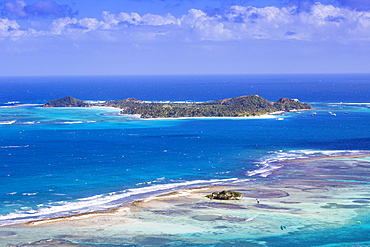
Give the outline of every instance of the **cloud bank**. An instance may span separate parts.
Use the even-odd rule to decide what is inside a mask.
[[[41,0],[30,6],[22,0],[18,0],[14,2],[7,1],[2,4],[3,13],[5,9],[7,14],[0,18],[0,38],[21,38],[46,36],[94,38],[115,42],[136,41],[143,41],[147,42],[168,40],[183,42],[206,41],[238,41],[254,39],[281,40],[301,40],[310,42],[321,41],[349,42],[354,41],[370,41],[370,12],[367,8],[369,0],[352,1],[344,0],[337,0],[342,6],[306,1],[294,1],[283,7],[272,6],[259,8],[251,6],[235,5],[217,12],[210,13],[197,9],[190,9],[187,14],[177,17],[170,14],[163,15],[130,13],[112,13],[108,11],[104,11],[101,18],[77,18],[69,6],[56,4],[53,0]],[[54,19],[48,30],[24,29],[10,16],[22,18],[33,16],[46,16]]]

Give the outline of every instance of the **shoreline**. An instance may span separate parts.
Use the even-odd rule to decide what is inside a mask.
[[[199,185],[195,187],[186,188],[160,194],[129,202],[117,207],[106,210],[101,210],[90,212],[73,214],[64,216],[29,221],[24,223],[18,223],[11,225],[0,226],[0,229],[4,227],[21,226],[21,225],[28,226],[35,226],[45,224],[51,224],[59,222],[67,221],[82,220],[99,216],[112,216],[117,213],[128,212],[130,211],[131,205],[135,205],[139,203],[147,203],[152,201],[169,200],[176,198],[186,197],[196,193],[200,193],[204,191],[209,191],[217,189],[221,191],[231,187],[244,187],[237,184],[231,184],[219,185],[207,185],[205,186]],[[337,160],[352,159],[370,157],[370,151],[362,151],[365,153],[355,154],[348,154],[331,156],[315,157],[299,158],[292,160],[284,160],[278,161],[283,166],[271,170],[268,176],[264,177],[259,172],[248,175],[248,179],[244,180],[253,183],[254,180],[259,181],[261,178],[266,179],[273,179],[274,175],[282,173],[280,170],[284,170],[284,166],[294,163],[295,164],[324,160]]]
[[[284,167],[276,171],[266,178],[258,178],[236,184],[205,186],[178,190],[126,203],[117,208],[102,212],[86,213],[51,219],[38,220],[22,224],[0,227],[1,232],[17,232],[16,236],[5,238],[8,243],[17,244],[7,246],[29,246],[30,243],[39,243],[48,239],[49,243],[62,243],[57,246],[83,246],[72,244],[87,241],[106,241],[110,243],[116,239],[122,243],[153,246],[170,245],[182,241],[191,246],[205,244],[225,247],[230,239],[240,239],[245,245],[258,243],[263,239],[267,241],[280,241],[290,234],[308,234],[312,231],[327,232],[334,228],[347,228],[366,223],[367,207],[370,203],[370,196],[367,183],[360,183],[369,180],[367,176],[370,162],[357,165],[357,161],[352,159],[370,156],[370,153],[364,154],[331,156],[318,159],[298,159],[284,163]],[[233,190],[243,194],[242,200],[209,200],[206,195],[221,190]],[[287,229],[279,229],[282,224]]]
[[[120,113],[122,109],[117,107],[103,106],[92,106],[89,108],[95,108],[105,110],[115,110],[119,111],[119,116],[124,116],[131,117],[135,119],[144,120],[177,120],[198,119],[269,119],[276,118],[275,114],[276,115],[281,115],[286,112],[285,111],[281,111],[269,113],[261,115],[255,116],[234,117],[205,117],[207,116],[201,117],[178,117],[158,118],[143,118],[142,119],[141,114],[122,114]],[[313,110],[311,109],[307,109],[307,111],[309,110]]]
[[[275,118],[277,117],[272,115],[266,114],[262,115],[256,116],[235,117],[185,117],[167,118],[145,118],[137,117],[141,120],[183,120],[200,119],[210,120],[213,119],[229,119],[233,120],[242,119],[270,119]]]
[[[83,213],[71,215],[52,218],[48,219],[44,219],[31,221],[25,223],[12,225],[13,226],[19,226],[23,225],[28,226],[37,226],[47,224],[51,224],[71,221],[75,221],[89,219],[94,217],[109,216],[126,215],[134,208],[140,207],[141,204],[149,203],[155,201],[162,201],[181,198],[182,197],[186,197],[199,192],[212,190],[213,188],[217,188],[221,189],[229,186],[208,186],[206,187],[197,187],[193,188],[183,189],[154,196],[150,196],[146,198],[127,203],[121,206],[106,211],[102,211]]]
[[[229,119],[233,120],[244,119],[272,119],[283,116],[284,113],[298,112],[296,111],[292,111],[288,112],[284,111],[276,111],[278,112],[274,112],[255,116],[251,116],[231,117],[232,116],[226,117],[220,117],[212,116],[208,117],[204,116],[200,117],[178,117],[158,118],[144,118],[140,117],[140,114],[121,114],[119,115],[128,116],[133,116],[141,120],[183,120],[200,119],[204,119],[208,120],[215,119]],[[315,109],[303,109],[299,111],[310,111]]]
[[[255,116],[246,116],[234,117],[230,116],[224,117],[211,116],[191,117],[174,117],[152,118],[143,118],[142,119],[141,114],[123,114],[121,113],[122,109],[117,107],[107,106],[94,106],[94,105],[90,107],[76,107],[79,108],[92,108],[104,110],[113,110],[118,111],[117,115],[121,116],[132,117],[133,119],[146,120],[182,120],[201,119],[210,120],[214,119],[221,120],[227,119],[231,120],[235,120],[242,119],[240,120],[249,119],[270,119],[279,118],[279,120],[283,120],[282,116],[286,113],[293,113],[303,111],[311,111],[316,109],[305,109],[286,111],[278,111],[264,114]]]

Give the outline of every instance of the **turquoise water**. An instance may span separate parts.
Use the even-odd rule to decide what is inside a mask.
[[[338,102],[351,103],[369,103],[370,90],[367,84],[370,75],[293,75],[255,76],[208,76],[134,77],[8,78],[0,78],[0,174],[1,178],[0,197],[0,224],[5,225],[52,217],[112,208],[121,204],[151,195],[199,185],[226,184],[255,176],[268,176],[271,170],[282,160],[356,152],[370,149],[370,105],[358,104],[337,104]],[[272,101],[286,96],[314,104],[315,110],[285,114],[282,121],[272,119],[233,119],[139,120],[131,116],[118,116],[115,109],[61,108],[42,108],[38,106],[49,100],[70,95],[85,100],[123,99],[129,97],[146,100],[184,100],[205,101],[250,94],[257,94]],[[296,241],[301,235],[279,236],[282,242]],[[338,231],[345,233],[347,228],[339,228],[326,233],[334,238]],[[306,246],[315,246],[305,236]],[[330,246],[331,241],[329,236],[325,246]],[[312,231],[313,239],[317,232]],[[352,242],[356,241],[353,235]]]

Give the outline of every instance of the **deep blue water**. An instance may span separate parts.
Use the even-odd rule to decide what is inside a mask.
[[[42,218],[108,208],[144,195],[198,184],[209,184],[215,180],[226,183],[231,179],[248,179],[248,173],[262,167],[266,160],[276,159],[292,150],[301,155],[308,155],[307,150],[329,151],[334,150],[370,150],[370,108],[366,105],[334,105],[328,103],[370,103],[370,75],[357,75],[290,75],[206,76],[138,76],[116,77],[38,77],[0,78],[0,167],[0,224],[7,224],[25,221],[32,218]],[[133,97],[143,100],[182,100],[207,101],[251,94],[257,94],[271,101],[275,101],[282,97],[294,98],[314,104],[315,111],[286,114],[282,122],[275,119],[221,120],[136,120],[131,117],[104,115],[109,110],[99,109],[75,109],[41,108],[34,104],[41,104],[53,99],[70,96],[85,100],[107,100]],[[8,104],[14,101],[19,103]]]
[[[0,77],[0,99],[5,102],[18,100],[29,103],[41,103],[68,95],[83,99],[99,99],[104,100],[121,99],[129,97],[133,97],[144,100],[186,100],[205,101],[251,94],[257,94],[271,101],[275,101],[282,97],[298,98],[302,101],[317,102],[339,102],[343,101],[354,102],[361,102],[368,99],[369,93],[369,74],[319,74],[311,75],[234,75],[166,76],[116,76],[74,77]]]

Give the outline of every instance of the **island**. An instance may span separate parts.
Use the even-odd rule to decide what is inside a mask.
[[[89,103],[84,101],[68,96],[60,99],[58,99],[52,100],[41,106],[44,107],[89,107],[92,105]]]
[[[285,112],[301,110],[311,110],[312,106],[306,103],[302,103],[297,99],[282,98],[273,103],[257,95],[249,95],[245,96],[242,96],[214,101],[197,103],[193,102],[152,102],[140,100],[133,98],[129,98],[122,100],[112,100],[98,105],[100,106],[122,108],[121,114],[126,115],[137,115],[141,118],[180,118],[203,117],[239,117],[258,116],[271,113],[280,112]],[[72,106],[77,107],[82,107],[95,106],[93,104],[70,97],[65,97],[65,98],[50,101],[42,106],[47,107],[68,107]]]
[[[296,99],[282,98],[276,102],[273,103],[257,95],[250,95],[246,96],[243,96],[208,102],[196,103],[188,102],[190,103],[153,102],[141,101],[134,98],[130,98],[118,101],[109,101],[104,104],[107,106],[122,108],[122,114],[133,115],[138,115],[142,118],[169,118],[192,117],[238,117],[257,116],[270,113],[279,112],[284,112],[300,110],[311,110],[312,106],[306,103],[303,103]]]

